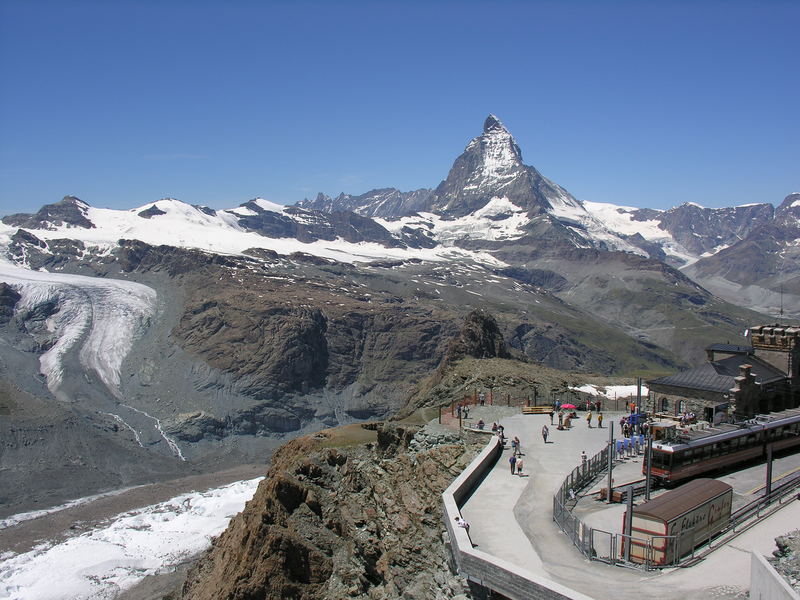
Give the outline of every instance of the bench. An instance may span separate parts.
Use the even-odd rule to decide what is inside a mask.
[[[549,414],[555,410],[550,406],[526,406],[522,408],[522,414]]]

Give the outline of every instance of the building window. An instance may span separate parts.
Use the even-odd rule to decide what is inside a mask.
[[[677,414],[681,415],[686,412],[686,401],[684,400],[680,400],[677,406],[678,406]]]
[[[663,412],[667,412],[668,410],[669,402],[667,398],[663,396],[660,400],[661,408],[660,406],[660,411]]]

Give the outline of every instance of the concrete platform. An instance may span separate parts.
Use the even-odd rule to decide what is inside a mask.
[[[591,457],[604,447],[608,439],[608,429],[588,428],[584,419],[578,419],[571,430],[559,431],[550,424],[549,416],[513,414],[505,407],[501,417],[499,407],[475,407],[469,417],[476,419],[482,418],[489,428],[493,420],[498,420],[504,425],[506,436],[520,438],[524,464],[524,476],[512,475],[509,466],[510,446],[463,506],[461,512],[471,524],[470,535],[478,548],[599,600],[638,600],[644,596],[658,600],[698,600],[711,598],[726,600],[746,598],[750,571],[750,549],[769,556],[775,547],[774,538],[800,526],[800,501],[795,501],[714,552],[695,567],[648,572],[591,561],[582,556],[552,520],[552,498],[568,473],[579,464],[582,449]],[[621,532],[623,506],[618,504],[607,505],[587,497],[580,500],[575,512],[591,526],[610,531]],[[614,468],[615,484],[642,478],[640,458],[633,458]],[[774,475],[800,467],[800,453],[783,460]],[[613,418],[616,429],[621,413],[604,413],[607,423]],[[541,430],[546,423],[551,431],[546,445],[542,440]]]

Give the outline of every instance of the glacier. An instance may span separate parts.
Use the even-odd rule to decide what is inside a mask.
[[[58,392],[64,376],[64,361],[67,354],[79,347],[78,356],[81,366],[88,371],[94,371],[115,397],[119,397],[120,368],[138,334],[146,328],[155,313],[157,296],[156,291],[145,285],[127,281],[29,270],[4,262],[0,262],[0,280],[15,288],[21,296],[16,308],[17,313],[29,313],[48,304],[57,308],[46,318],[50,348],[40,356],[40,371],[45,376],[48,388],[57,397],[64,398]]]

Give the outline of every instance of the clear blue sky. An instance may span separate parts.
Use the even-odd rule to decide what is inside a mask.
[[[526,161],[581,199],[663,209],[689,200],[708,206],[780,201],[788,193],[800,190],[800,59],[800,1],[650,2],[265,2],[0,0],[0,213],[29,212],[71,193],[98,207],[131,208],[168,196],[217,208],[233,207],[257,195],[286,205],[318,193],[360,193],[376,187],[436,187],[490,112],[497,114],[515,136]]]

